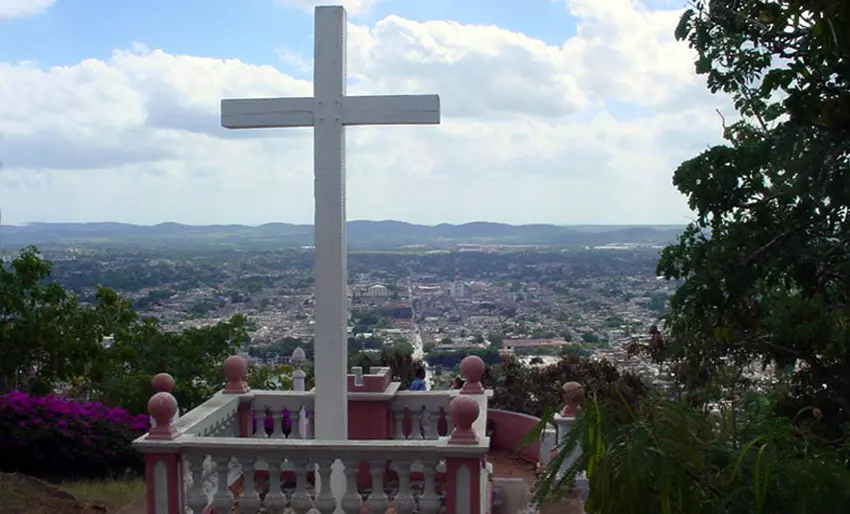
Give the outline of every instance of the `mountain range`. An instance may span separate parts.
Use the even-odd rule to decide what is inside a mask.
[[[548,224],[515,225],[487,222],[474,222],[454,225],[445,223],[433,226],[413,224],[399,221],[387,220],[383,221],[350,221],[347,225],[349,247],[353,249],[394,249],[409,245],[423,245],[427,248],[452,248],[459,244],[540,245],[559,247],[593,246],[611,244],[634,244],[655,245],[672,243],[683,230],[682,226],[664,225],[651,226],[645,225],[599,225],[563,226]],[[113,222],[93,222],[89,223],[36,223],[14,226],[0,226],[0,246],[15,247],[30,245],[54,247],[61,246],[115,247],[136,246],[158,246],[163,247],[210,246],[233,249],[295,247],[313,244],[313,226],[304,224],[270,223],[258,226],[238,225],[187,225],[171,222],[154,225],[137,225]]]

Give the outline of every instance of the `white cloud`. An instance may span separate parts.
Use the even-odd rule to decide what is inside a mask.
[[[416,22],[392,15],[370,26],[349,27],[349,72],[353,78],[350,94],[440,93],[444,118],[441,127],[356,127],[348,131],[349,218],[398,219],[429,223],[477,220],[570,223],[683,223],[688,215],[685,199],[671,186],[671,175],[678,163],[720,139],[721,127],[714,108],[728,106],[724,99],[711,96],[693,74],[692,53],[670,36],[680,11],[651,11],[629,0],[569,0],[566,5],[579,20],[576,34],[558,46],[496,27],[474,26],[444,21]],[[0,177],[0,204],[6,221],[106,219],[150,223],[171,220],[193,223],[224,222],[311,221],[313,204],[310,129],[228,132],[219,127],[219,100],[223,97],[310,96],[313,85],[272,68],[236,61],[176,55],[135,45],[132,49],[115,51],[109,60],[88,59],[72,66],[45,69],[32,64],[0,63],[0,129],[6,133],[0,151],[7,170]],[[288,61],[304,65],[303,58],[282,50]]]
[[[336,0],[331,4],[343,6],[349,14],[356,16],[370,12],[372,8],[382,0]],[[316,6],[329,5],[328,0],[277,0],[278,5],[291,5],[312,11]]]
[[[55,0],[0,0],[0,20],[30,16],[42,13],[55,3]]]

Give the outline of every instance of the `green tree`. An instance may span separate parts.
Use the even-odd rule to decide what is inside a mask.
[[[129,301],[108,288],[98,288],[93,306],[82,305],[78,297],[50,279],[52,264],[41,257],[37,249],[30,247],[23,250],[9,262],[0,266],[0,350],[6,355],[0,362],[0,385],[4,390],[23,389],[37,394],[51,392],[58,386],[63,386],[75,394],[101,400],[137,412],[144,412],[151,393],[150,380],[155,373],[168,372],[175,378],[175,395],[182,409],[192,409],[223,385],[222,361],[246,342],[245,319],[242,315],[208,327],[187,329],[179,332],[165,332],[155,318],[140,318]]]
[[[599,342],[599,338],[595,333],[588,331],[587,331],[582,334],[582,341],[585,343],[597,343]]]
[[[504,336],[502,334],[495,332],[490,332],[486,334],[486,339],[490,342],[493,347],[498,348],[502,348],[504,340]]]
[[[626,401],[594,393],[538,488],[538,499],[549,489],[559,494],[579,469],[587,469],[591,495],[584,508],[590,513],[831,514],[850,511],[847,430],[850,414],[850,265],[848,211],[850,196],[850,3],[845,0],[696,0],[682,17],[675,36],[688,41],[697,54],[696,72],[706,77],[710,90],[730,95],[739,117],[724,127],[726,141],[681,164],[673,180],[696,214],[676,244],[663,249],[657,272],[680,283],[664,314],[662,328],[644,349],[657,360],[671,366],[681,397],[671,400],[666,391]],[[755,364],[777,381],[759,385],[767,394],[755,393],[745,370]],[[582,447],[581,458],[562,482],[556,470],[577,445]]]
[[[784,369],[789,416],[804,406],[816,405],[840,426],[850,415],[850,295],[850,234],[847,211],[850,204],[850,3],[842,0],[805,1],[719,0],[698,3],[684,14],[675,34],[697,51],[696,72],[707,77],[709,89],[730,95],[741,118],[724,128],[726,141],[683,163],[675,172],[674,182],[697,215],[676,244],[663,250],[658,273],[683,282],[670,301],[663,325],[668,336],[665,355],[684,384],[707,400],[711,386],[733,392],[744,366],[757,362]]]
[[[4,355],[0,362],[0,390],[22,389],[37,393],[51,391],[59,382],[69,382],[86,373],[91,362],[100,357],[104,351],[102,341],[109,332],[104,323],[101,310],[83,307],[76,296],[68,293],[63,287],[47,280],[53,265],[43,259],[35,247],[28,247],[0,267],[0,351]]]

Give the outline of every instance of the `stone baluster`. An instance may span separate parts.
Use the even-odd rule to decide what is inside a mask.
[[[382,460],[369,460],[369,471],[371,478],[371,491],[367,498],[368,509],[371,514],[384,514],[388,507],[388,497],[384,490],[384,471],[386,463]]]
[[[414,440],[420,440],[424,439],[424,418],[423,414],[425,413],[424,406],[420,406],[417,408],[410,408],[409,411],[411,429],[407,439]]]
[[[267,511],[272,514],[282,514],[286,508],[287,504],[287,499],[282,491],[281,476],[281,466],[283,459],[279,456],[273,455],[265,458],[268,465],[269,481],[269,489],[264,501]]]
[[[441,410],[440,407],[432,407],[428,410],[424,411],[427,416],[427,423],[424,427],[424,438],[428,440],[434,440],[439,439],[439,426]]]
[[[342,461],[344,468],[344,472],[346,483],[346,489],[340,503],[340,506],[345,514],[359,514],[362,508],[362,498],[358,490],[357,478],[359,469],[360,459],[344,459]]]
[[[258,459],[253,457],[240,458],[238,462],[242,465],[243,489],[239,501],[239,506],[242,514],[256,514],[259,510],[261,506],[261,500],[255,485],[255,475]]]
[[[212,503],[217,513],[229,513],[233,503],[233,496],[228,483],[229,465],[231,458],[229,455],[214,455],[213,460],[215,463],[215,469],[217,480],[217,487],[214,493]]]
[[[306,421],[305,425],[306,431],[306,439],[314,439],[314,430],[313,430],[315,419],[315,412],[312,410],[306,410]]]
[[[245,380],[248,368],[246,359],[239,356],[230,356],[224,361],[223,368],[227,382],[223,391],[224,394],[244,394],[251,391]]]
[[[297,514],[306,514],[313,506],[312,498],[307,490],[307,477],[309,461],[305,459],[296,459],[293,463],[296,480],[296,487],[290,499],[290,505],[293,511]]]
[[[323,460],[317,461],[317,471],[321,488],[316,497],[315,504],[315,508],[322,514],[333,514],[336,509],[337,503],[331,488],[331,479],[333,459]]]
[[[271,411],[272,422],[273,424],[273,429],[270,438],[275,439],[285,439],[285,435],[282,430],[283,418],[283,412],[279,409],[276,408]]]
[[[434,459],[427,459],[422,461],[424,480],[424,486],[423,491],[419,498],[419,510],[421,514],[439,514],[441,506],[441,499],[436,490],[436,467],[440,461]]]
[[[399,460],[394,462],[398,476],[398,490],[392,502],[394,509],[397,514],[412,514],[416,508],[416,503],[411,484],[411,470],[412,462],[407,460]]]
[[[300,407],[289,410],[291,425],[291,431],[289,437],[291,439],[306,439],[306,435],[302,433],[302,426],[301,407]]]
[[[453,418],[452,418],[450,409],[445,409],[444,414],[446,422],[446,436],[450,436],[455,426]]]
[[[403,406],[394,410],[393,409],[394,425],[394,439],[398,440],[402,440],[406,439],[404,432],[405,409]]]
[[[488,501],[485,497],[486,491],[482,490],[482,463],[479,457],[448,457],[446,461],[446,504],[450,513],[474,513],[481,512],[481,507]],[[456,425],[447,443],[451,445],[474,445],[479,443],[479,435],[473,426],[480,415],[480,407],[477,401],[470,396],[460,395],[453,399],[449,407]]]
[[[208,505],[208,498],[204,488],[204,468],[203,464],[205,459],[204,455],[194,455],[186,458],[191,476],[192,480],[192,485],[187,494],[187,505],[193,514],[202,514]]]
[[[292,374],[293,382],[293,391],[302,392],[306,391],[306,372],[303,371],[302,366],[307,361],[305,351],[299,347],[294,350],[290,360],[291,365],[295,367],[295,369]]]
[[[254,428],[253,437],[263,439],[268,438],[265,428],[265,422],[267,414],[265,406],[252,406],[252,410],[254,417]]]

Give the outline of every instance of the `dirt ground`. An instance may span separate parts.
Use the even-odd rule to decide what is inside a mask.
[[[70,493],[57,486],[32,477],[16,474],[0,473],[0,504],[6,514],[109,514],[106,506],[77,499]]]

